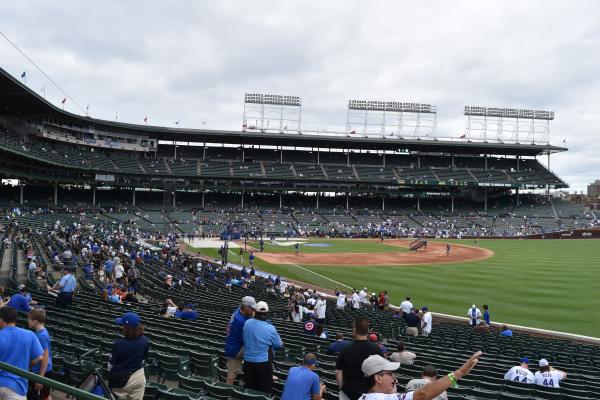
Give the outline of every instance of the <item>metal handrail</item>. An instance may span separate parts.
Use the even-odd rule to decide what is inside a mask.
[[[77,399],[88,400],[105,400],[104,398],[85,391],[45,377],[39,375],[13,366],[4,362],[0,362],[0,370],[4,370],[37,383],[41,383],[53,389],[58,390],[74,397]]]

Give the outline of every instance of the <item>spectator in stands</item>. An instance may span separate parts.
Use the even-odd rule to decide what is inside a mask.
[[[505,374],[504,379],[507,380],[516,382],[521,383],[534,384],[534,375],[529,369],[529,360],[526,356],[520,359],[520,365],[514,366]]]
[[[353,292],[351,298],[352,308],[355,309],[360,309],[362,303],[359,295],[356,290],[357,289],[353,289]]]
[[[403,314],[407,314],[411,312],[411,309],[413,309],[413,305],[410,300],[412,299],[408,296],[407,296],[403,302],[400,305],[401,311],[402,309]]]
[[[378,355],[383,356],[381,349],[376,345],[372,343],[368,340],[370,321],[365,317],[357,317],[354,322],[353,331],[354,342],[342,349],[338,356],[336,363],[336,380],[340,389],[340,400],[357,400],[369,388],[365,385],[365,381],[361,371],[361,366],[364,360],[371,355]]]
[[[175,312],[174,316],[183,320],[193,320],[193,321],[197,320],[198,315],[197,310],[196,312],[191,304],[188,304],[180,311]]]
[[[476,326],[480,324],[481,320],[481,311],[477,308],[475,304],[468,310],[467,315],[470,321],[471,326],[475,327]]]
[[[382,343],[380,343],[377,334],[373,333],[372,333],[370,334],[369,335],[369,341],[372,343],[377,345],[381,350],[384,356],[387,358],[389,357],[389,352],[386,346]]]
[[[384,293],[383,308],[384,310],[388,310],[389,308],[390,303],[389,302],[389,296],[387,291],[382,292]]]
[[[336,307],[339,310],[344,310],[346,305],[346,292],[344,291],[340,292],[339,292],[337,296]]]
[[[378,299],[377,295],[373,292],[370,297],[369,299],[369,303],[370,303],[373,310],[376,310],[378,307]]]
[[[319,376],[313,371],[318,365],[316,356],[312,353],[307,353],[304,357],[302,366],[293,367],[289,370],[282,395],[280,400],[321,400],[326,390],[326,386],[320,383]]]
[[[44,310],[31,310],[28,315],[28,327],[33,330],[38,339],[43,350],[43,354],[41,362],[33,365],[31,371],[43,377],[48,372],[52,372],[52,363],[51,340],[48,332],[44,325],[45,323],[46,314]],[[40,383],[29,382],[28,397],[34,397],[42,400],[47,399],[50,395],[50,388]]]
[[[318,325],[316,321],[316,317],[314,313],[309,311],[308,315],[308,319],[309,320],[304,323],[304,333],[308,335],[313,335],[313,337],[316,333],[316,330]]]
[[[36,335],[32,332],[15,326],[17,318],[17,311],[11,307],[5,306],[0,309],[0,361],[4,362],[16,367],[27,371],[32,367],[42,361],[44,351]],[[25,399],[28,388],[28,380],[6,371],[0,369],[0,399],[15,400]]]
[[[177,307],[175,303],[170,299],[166,299],[161,308],[161,316],[166,317],[166,318],[173,317],[177,311]]]
[[[120,263],[117,263],[114,269],[114,273],[117,284],[118,283],[122,285],[126,283],[125,281],[126,279],[125,270],[124,266]]]
[[[243,329],[247,320],[253,317],[256,307],[256,302],[254,298],[250,296],[246,296],[242,299],[240,307],[232,314],[229,322],[225,344],[225,355],[227,359],[227,384],[233,384],[238,376],[242,371],[243,349],[244,342],[243,335]]]
[[[114,342],[111,356],[109,362],[109,386],[116,396],[120,399],[141,400],[144,396],[145,387],[146,381],[144,373],[143,364],[149,349],[149,340],[144,334],[144,328],[141,324],[141,320],[138,314],[131,312],[127,312],[121,318],[116,318],[115,323],[121,326],[124,334],[124,339],[119,339]]]
[[[343,334],[337,332],[336,337],[336,341],[335,341],[328,346],[327,350],[327,354],[332,355],[338,354],[339,353],[347,346],[351,344],[351,342],[347,340],[345,340]]]
[[[314,309],[315,314],[317,323],[321,324],[325,323],[326,315],[326,309],[327,305],[326,300],[324,294],[319,295],[319,299],[315,302]]]
[[[7,306],[12,307],[18,311],[27,312],[31,311],[31,306],[30,308],[29,301],[26,295],[27,293],[27,289],[25,285],[21,284],[18,286],[19,292],[11,296],[9,302],[8,300]]]
[[[56,306],[62,308],[68,308],[72,302],[74,296],[74,292],[77,286],[76,278],[73,276],[69,267],[63,267],[63,275],[59,282],[57,282],[50,290],[59,290],[59,292],[56,301]]]
[[[5,306],[10,301],[10,297],[6,295],[5,296],[5,291],[4,287],[0,286],[0,308]]]
[[[484,321],[486,326],[489,327],[491,326],[491,322],[490,318],[489,307],[486,303],[482,307],[484,311],[483,314],[483,321]]]
[[[267,321],[269,309],[267,302],[261,301],[257,303],[254,318],[246,321],[243,328],[243,334],[244,348],[243,357],[244,359],[243,370],[247,388],[261,391],[268,394],[272,393],[273,376],[272,359],[273,355],[272,350],[283,347],[283,343],[275,327]]]
[[[502,325],[501,331],[500,335],[506,337],[511,337],[513,336],[513,332],[506,326],[508,325]]]
[[[324,328],[321,324],[317,324],[315,331],[315,336],[321,339],[327,339],[327,333],[324,329]]]
[[[430,335],[432,328],[432,315],[430,311],[429,313],[428,307],[422,307],[421,310],[423,314],[422,313],[421,320],[421,334],[426,337]]]
[[[566,372],[551,367],[546,359],[539,359],[539,365],[540,369],[534,375],[534,380],[536,385],[547,387],[560,388],[560,381],[566,378],[567,374]]]
[[[367,390],[360,398],[362,400],[433,400],[451,386],[456,385],[457,381],[461,379],[469,373],[476,364],[482,353],[478,351],[470,358],[457,370],[448,374],[446,377],[441,378],[414,391],[403,394],[397,394],[397,382],[392,372],[399,368],[400,364],[387,361],[381,356],[373,355],[367,358],[362,364],[361,370],[367,378],[366,382]]]
[[[406,391],[407,393],[416,391],[431,383],[437,381],[437,369],[432,365],[429,364],[424,366],[422,373],[422,377],[417,379],[413,379],[409,381],[406,385]],[[448,397],[446,391],[444,391],[435,397],[434,396],[434,400],[448,400]]]
[[[406,350],[404,342],[399,342],[397,347],[398,351],[391,354],[390,359],[391,361],[400,363],[402,365],[412,365],[416,356],[416,354],[412,352]]]
[[[409,336],[417,337],[421,319],[417,312],[415,308],[411,308],[410,312],[404,313],[403,317],[406,323],[406,335],[411,335]]]

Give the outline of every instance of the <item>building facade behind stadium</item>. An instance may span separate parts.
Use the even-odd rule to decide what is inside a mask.
[[[546,143],[510,143],[413,137],[409,138],[347,134],[314,134],[251,130],[231,131],[158,127],[95,119],[66,112],[50,104],[4,71],[0,69],[0,173],[4,179],[18,180],[18,186],[3,185],[0,192],[2,206],[95,209],[116,222],[130,221],[132,214],[142,229],[163,233],[173,228],[185,233],[220,235],[226,231],[238,234],[361,236],[522,236],[595,226],[598,215],[579,206],[548,196],[550,189],[568,188],[567,184],[538,160],[568,149]],[[523,194],[537,188],[542,194]]]

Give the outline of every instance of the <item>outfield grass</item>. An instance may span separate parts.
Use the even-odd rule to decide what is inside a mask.
[[[432,311],[462,316],[466,316],[467,310],[472,303],[489,305],[492,320],[534,327],[600,337],[600,240],[479,240],[479,246],[492,250],[496,254],[487,260],[465,263],[410,266],[302,266],[330,279],[326,279],[292,265],[272,265],[258,259],[256,263],[258,268],[276,274],[324,287],[334,288],[341,286],[330,280],[356,287],[368,286],[369,291],[389,290],[392,304],[399,304],[407,294],[412,296],[413,302],[417,306],[427,305]],[[216,249],[203,249],[202,253],[216,257]],[[449,242],[472,244],[469,240]],[[236,257],[230,253],[230,261],[236,262]]]
[[[407,248],[391,245],[377,241],[366,241],[346,239],[314,239],[305,243],[316,244],[328,244],[331,246],[316,247],[300,244],[300,252],[305,254],[340,253],[371,253],[408,252]],[[295,249],[293,245],[286,245],[272,244],[268,241],[264,241],[264,251],[274,253],[295,253]],[[256,249],[260,248],[258,241],[249,241],[247,244]],[[280,242],[285,244],[285,241]]]

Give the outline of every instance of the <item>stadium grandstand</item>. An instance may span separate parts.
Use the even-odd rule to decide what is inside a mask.
[[[442,377],[455,370],[473,353],[480,350],[486,354],[459,386],[447,388],[447,399],[544,399],[589,400],[600,397],[600,347],[590,343],[515,330],[512,337],[480,334],[467,324],[446,319],[436,321],[431,335],[408,335],[406,321],[388,307],[339,306],[339,299],[327,298],[325,318],[319,318],[329,337],[317,337],[290,316],[290,298],[316,296],[305,284],[289,281],[287,290],[265,273],[247,282],[234,264],[228,271],[226,260],[183,253],[177,245],[188,238],[330,237],[356,238],[523,237],[597,226],[597,216],[578,205],[551,197],[550,190],[569,186],[539,160],[568,149],[546,143],[527,143],[360,134],[353,131],[335,134],[245,129],[234,131],[158,127],[103,120],[68,113],[47,102],[5,71],[0,69],[0,173],[5,183],[0,188],[1,224],[0,283],[6,283],[5,295],[14,295],[25,287],[34,299],[45,308],[52,347],[53,369],[46,377],[69,386],[79,386],[92,370],[105,377],[114,341],[123,335],[115,326],[115,318],[131,310],[141,317],[151,344],[144,368],[147,379],[143,399],[267,400],[281,397],[290,368],[302,362],[307,351],[316,354],[319,361],[318,373],[327,390],[324,399],[342,399],[336,377],[336,355],[326,353],[336,334],[351,338],[355,317],[369,318],[371,332],[393,352],[401,342],[418,355],[413,364],[401,366],[395,373],[400,392],[411,379],[420,378],[426,364],[434,364]],[[273,355],[273,391],[267,394],[245,387],[244,373],[227,385],[227,358],[224,349],[232,314],[246,295],[268,302],[269,317],[285,345]],[[569,374],[557,389],[505,381],[505,373],[525,357],[536,362],[543,359]],[[66,265],[77,279],[77,296],[67,308],[56,302],[56,293],[46,289],[61,282],[61,272]],[[174,317],[166,319],[170,305],[168,298],[185,310],[194,309],[199,315],[192,321]],[[134,301],[124,293],[112,300],[125,279],[136,281]],[[112,280],[106,262],[125,264],[128,271]],[[19,314],[17,325],[26,326],[26,314]],[[129,274],[136,267],[140,275]]]

